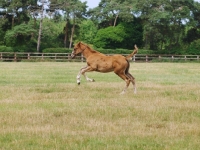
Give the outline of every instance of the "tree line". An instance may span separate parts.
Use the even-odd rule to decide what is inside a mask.
[[[200,54],[200,3],[193,0],[110,0],[101,0],[98,6],[92,9],[88,9],[87,2],[82,2],[79,0],[0,0],[0,51],[40,52],[48,48],[72,48],[75,42],[82,41],[90,45],[95,48],[108,49],[133,49],[133,45],[136,44],[140,47],[147,50],[152,50],[156,53],[195,54]]]

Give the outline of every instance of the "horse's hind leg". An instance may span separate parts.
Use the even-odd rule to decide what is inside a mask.
[[[122,73],[118,72],[115,71],[116,74],[126,82],[126,86],[122,92],[120,93],[123,94],[126,92],[126,91],[130,83],[131,79],[128,77],[130,76],[128,76],[121,72]]]
[[[128,72],[126,75],[130,78],[133,85],[135,95],[136,93],[136,89],[135,78]]]
[[[126,86],[122,92],[120,93],[123,94],[126,92],[126,91],[130,83],[130,79],[125,79],[126,85]]]

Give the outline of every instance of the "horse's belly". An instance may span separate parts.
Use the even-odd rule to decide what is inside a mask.
[[[102,57],[103,56],[99,57],[96,57],[94,60],[94,57],[89,57],[87,60],[87,64],[92,67],[94,71],[106,73],[106,72],[110,72],[113,71],[113,64],[112,57],[107,57],[109,56]]]
[[[113,67],[112,66],[108,66],[104,65],[105,66],[99,65],[98,65],[96,69],[96,71],[105,73],[110,72],[114,71],[113,70]]]

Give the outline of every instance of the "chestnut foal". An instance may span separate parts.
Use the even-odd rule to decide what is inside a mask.
[[[77,83],[80,84],[81,73],[87,80],[88,81],[94,82],[94,79],[92,79],[88,78],[85,74],[85,72],[89,72],[94,71],[105,73],[114,71],[115,75],[116,74],[126,82],[126,86],[122,92],[120,93],[123,94],[124,94],[128,87],[130,83],[130,81],[133,85],[134,89],[134,93],[136,93],[136,90],[135,79],[129,72],[129,70],[130,64],[128,60],[134,56],[138,51],[138,49],[136,45],[133,47],[135,48],[133,52],[127,56],[126,57],[118,54],[116,55],[108,56],[92,49],[87,45],[81,42],[80,42],[74,46],[74,49],[71,54],[71,57],[74,58],[77,54],[82,53],[85,58],[86,58],[87,66],[80,69],[80,71],[77,76]]]

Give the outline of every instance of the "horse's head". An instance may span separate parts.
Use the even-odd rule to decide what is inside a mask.
[[[83,52],[86,48],[86,46],[82,43],[81,42],[77,43],[74,47],[74,50],[72,51],[71,56],[73,58],[75,58],[76,55]]]

